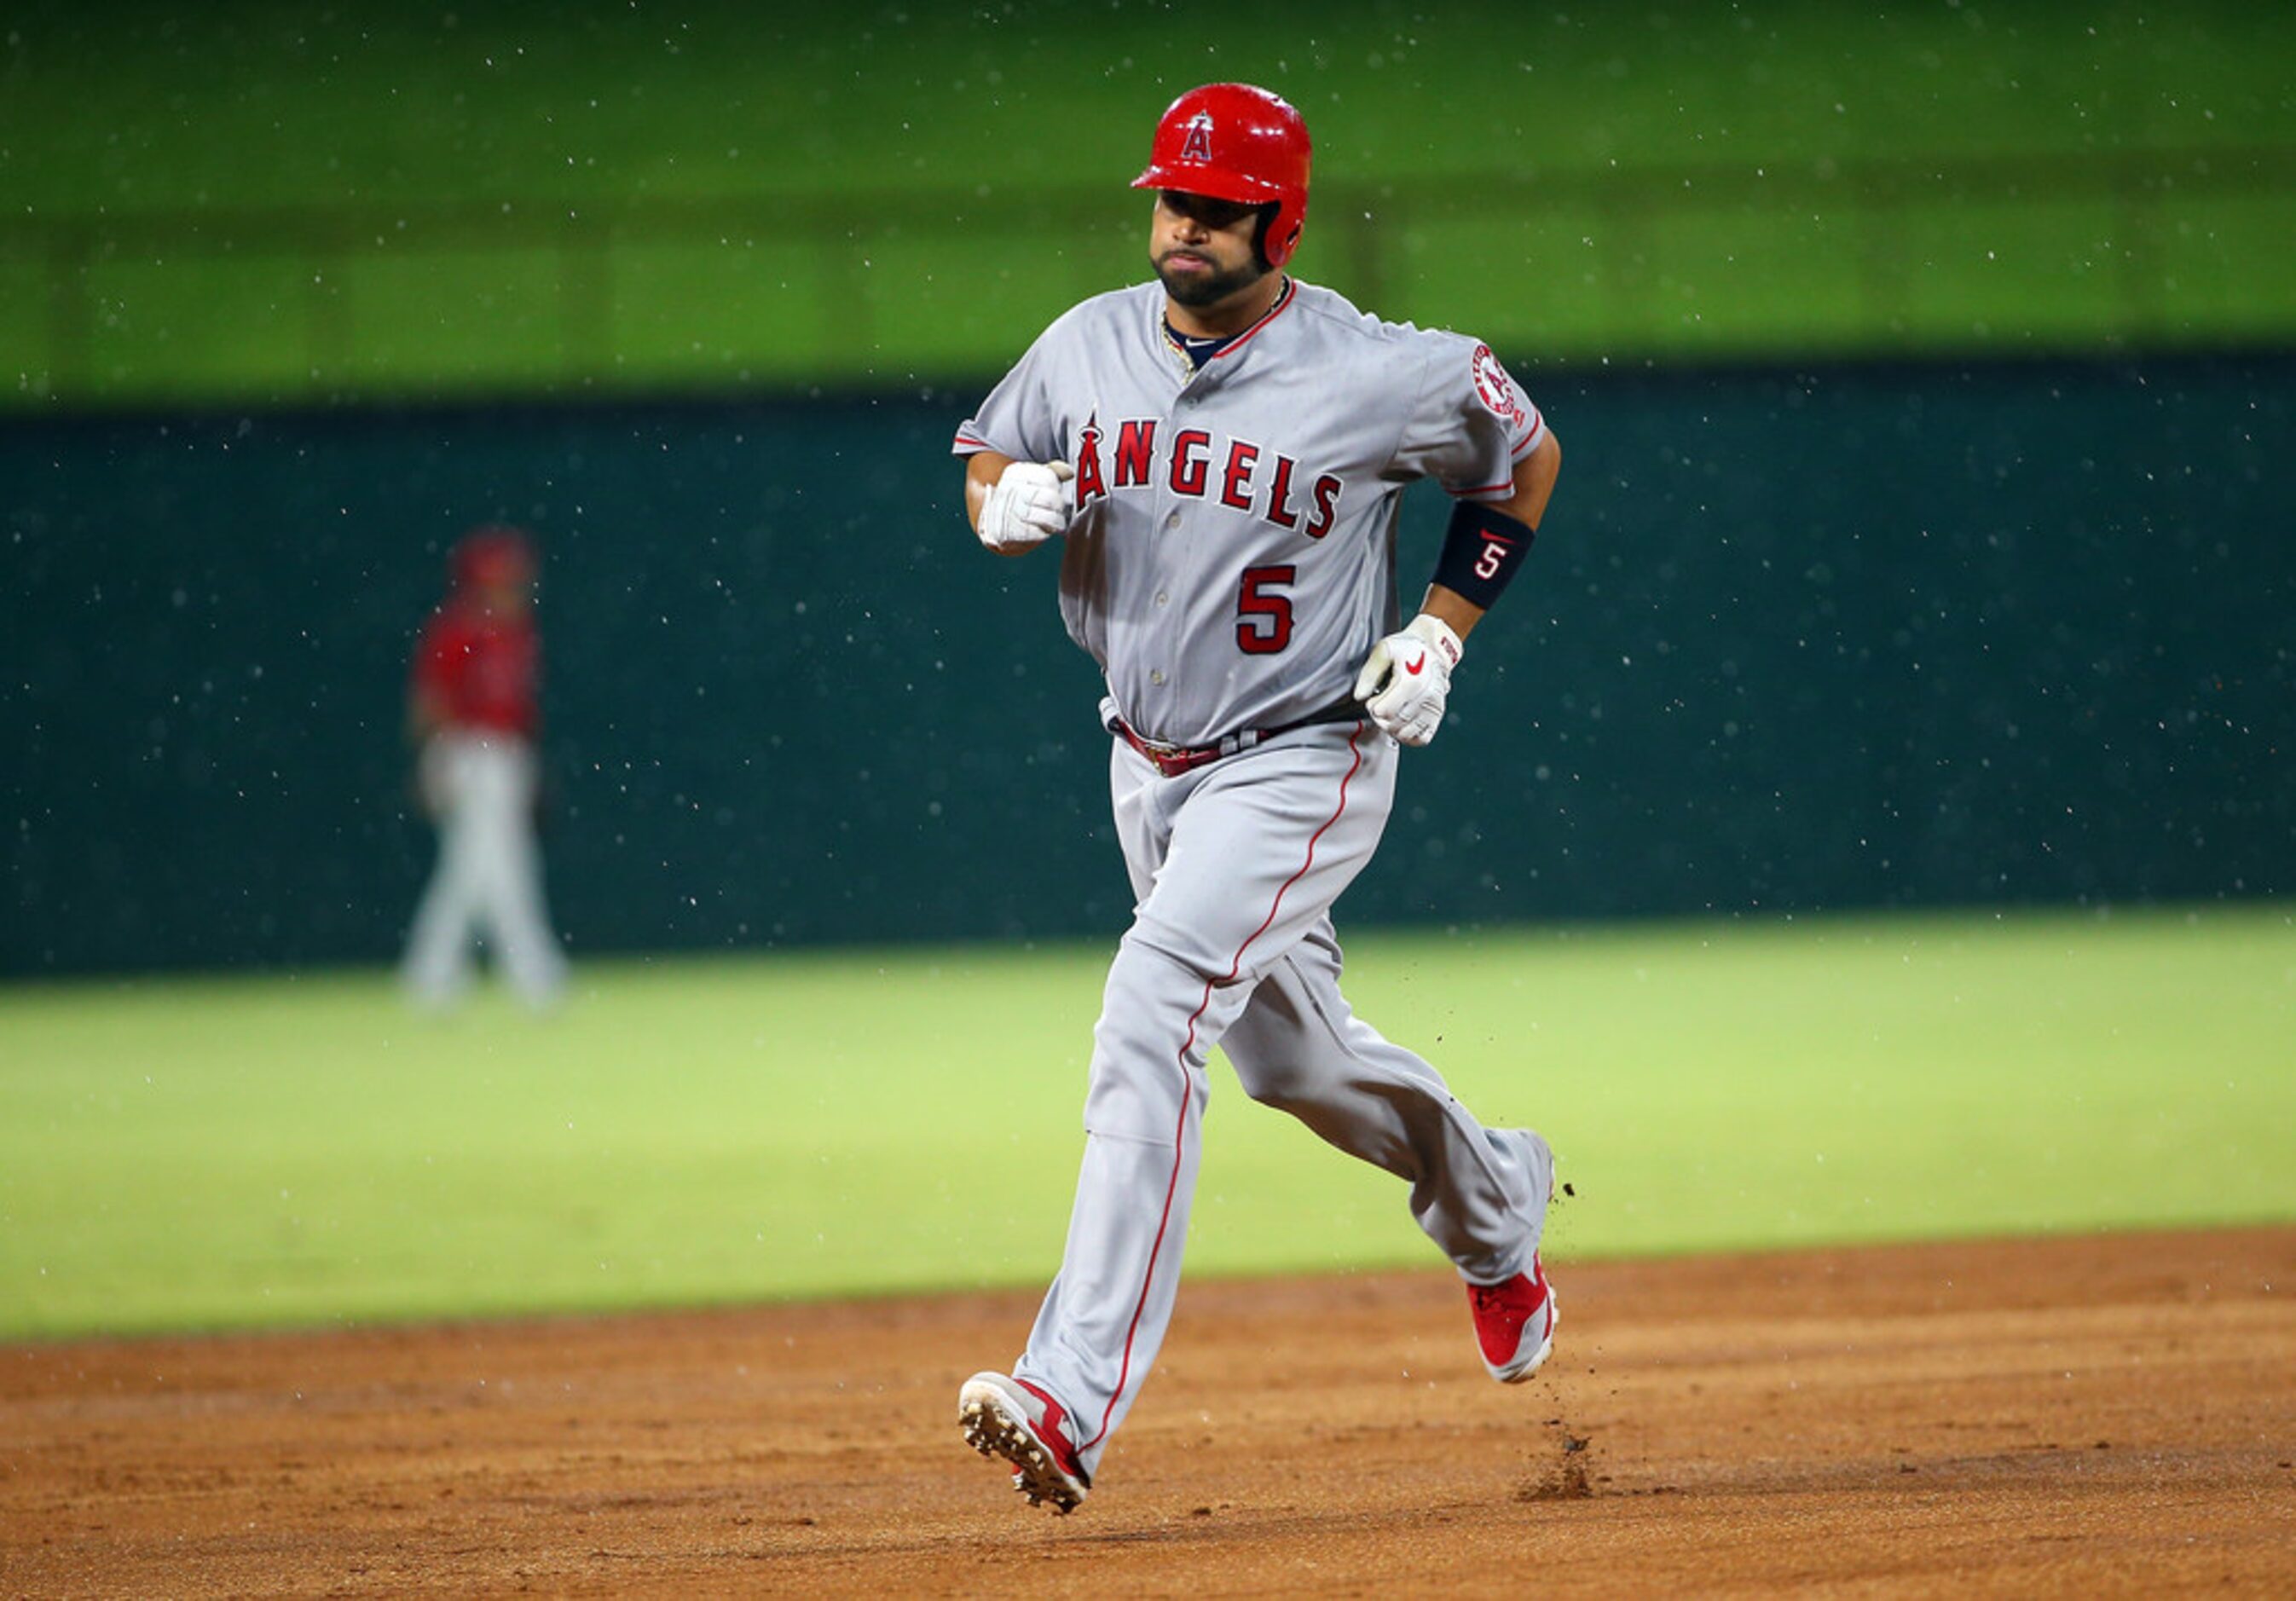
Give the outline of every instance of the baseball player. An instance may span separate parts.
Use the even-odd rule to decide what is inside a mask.
[[[443,1007],[468,986],[473,938],[488,943],[518,996],[538,1010],[553,1005],[564,987],[565,964],[545,911],[539,851],[535,835],[539,644],[530,603],[536,558],[521,530],[490,525],[472,530],[449,554],[450,593],[424,628],[414,660],[409,694],[408,735],[418,747],[417,787],[423,808],[439,830],[439,857],[415,915],[400,975],[410,998],[423,1007]]]
[[[1150,283],[1091,298],[1054,321],[958,431],[970,517],[983,545],[1008,554],[1061,538],[1060,603],[1068,631],[1105,672],[1112,813],[1138,904],[1107,976],[1085,1105],[1086,1145],[1062,1263],[1013,1373],[979,1373],[960,1391],[960,1427],[976,1450],[1005,1459],[1029,1503],[1075,1509],[1152,1365],[1174,1306],[1213,1045],[1223,1046],[1247,1094],[1292,1112],[1330,1143],[1407,1181],[1412,1215],[1464,1278],[1483,1363],[1503,1383],[1527,1378],[1548,1355],[1557,1318],[1538,1255],[1554,1160],[1538,1133],[1485,1127],[1450,1095],[1436,1070],[1351,1014],[1330,907],[1374,854],[1392,805],[1400,749],[1434,737],[1466,639],[1525,558],[1559,469],[1555,439],[1488,348],[1469,338],[1383,322],[1282,270],[1300,241],[1308,195],[1310,141],[1295,108],[1259,87],[1217,83],[1183,94],[1163,116],[1136,187],[1153,191]],[[1431,585],[1407,623],[1396,604],[1394,549],[1401,491],[1431,477],[1456,503]]]

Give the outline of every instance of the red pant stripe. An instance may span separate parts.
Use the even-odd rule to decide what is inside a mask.
[[[1218,983],[1234,981],[1248,948],[1272,925],[1290,889],[1312,870],[1317,844],[1324,833],[1338,822],[1346,809],[1349,786],[1362,763],[1359,743],[1365,726],[1358,721],[1349,739],[1352,764],[1341,783],[1338,803],[1332,814],[1311,836],[1302,866],[1279,888],[1267,916],[1239,947],[1225,978],[1206,981],[1202,998],[1187,1022],[1186,1035],[1177,1057],[1183,1080],[1172,1169],[1148,1268],[1127,1336],[1119,1377],[1097,1432],[1077,1448],[1080,1451],[1096,1445],[1107,1434],[1115,1406],[1128,1381],[1132,1349],[1166,1235],[1182,1169],[1183,1143],[1189,1104],[1188,1059],[1195,1042],[1197,1027]]]

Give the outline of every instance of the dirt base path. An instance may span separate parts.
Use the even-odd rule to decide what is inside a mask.
[[[1033,1295],[339,1334],[0,1348],[0,1594],[763,1593],[1429,1594],[1751,1594],[1799,1586],[1859,1592],[2296,1592],[2296,1227],[1554,1267],[1562,1323],[1555,1360],[1529,1385],[1494,1387],[1475,1363],[1463,1295],[1443,1272],[1186,1286],[1166,1354],[1084,1508],[1065,1520],[1027,1509],[956,1434],[955,1393],[971,1370],[1007,1362],[1033,1313]]]

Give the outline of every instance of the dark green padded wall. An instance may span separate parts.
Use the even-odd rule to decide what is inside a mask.
[[[430,848],[406,810],[398,729],[404,657],[455,533],[486,517],[529,522],[545,544],[551,895],[577,951],[1117,932],[1129,905],[1106,823],[1095,674],[1058,629],[1049,559],[996,561],[964,529],[947,438],[972,394],[747,404],[67,419],[0,430],[7,579],[0,611],[0,723],[9,895],[0,965],[9,973],[381,959],[395,953]],[[2296,480],[2286,471],[2296,362],[2252,360],[1615,374],[1518,368],[1565,442],[1565,476],[1529,571],[1469,651],[1443,737],[1409,759],[1388,849],[1341,907],[1351,924],[2266,894],[2296,886],[2296,785],[2288,781],[2296,673]],[[1417,491],[1406,529],[1410,587],[1430,564],[1444,506]]]

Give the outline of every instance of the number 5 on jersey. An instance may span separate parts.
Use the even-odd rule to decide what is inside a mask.
[[[1292,565],[1247,568],[1242,576],[1237,611],[1236,636],[1239,648],[1246,654],[1261,655],[1278,653],[1286,648],[1292,637],[1293,623],[1292,597],[1282,591],[1294,581],[1296,571]]]

